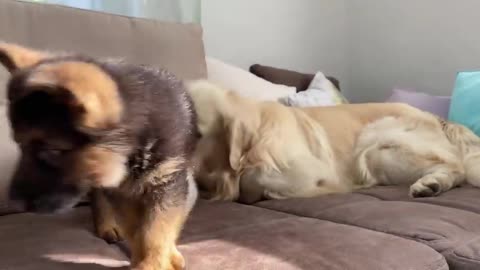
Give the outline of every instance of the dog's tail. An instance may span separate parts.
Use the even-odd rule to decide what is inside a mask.
[[[444,132],[447,137],[452,144],[456,145],[459,150],[462,154],[466,177],[466,181],[473,186],[480,187],[480,137],[479,137],[469,129],[465,126],[441,120]]]

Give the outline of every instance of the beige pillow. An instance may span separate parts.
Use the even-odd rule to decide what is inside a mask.
[[[19,155],[19,152],[17,146],[11,138],[11,131],[7,116],[6,106],[0,104],[0,215],[9,212],[13,211],[11,207],[8,202],[8,188],[12,174],[13,174]]]
[[[261,100],[277,101],[281,98],[295,93],[297,88],[271,83],[249,72],[242,69],[226,63],[214,58],[207,57],[206,59],[208,76],[208,80],[218,85],[236,92],[244,96]]]

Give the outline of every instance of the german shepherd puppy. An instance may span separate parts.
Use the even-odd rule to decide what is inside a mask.
[[[79,55],[47,53],[7,43],[0,43],[0,61],[12,74],[7,86],[9,115],[14,139],[21,150],[21,158],[11,183],[10,194],[12,200],[22,201],[30,212],[57,212],[74,206],[84,195],[93,190],[93,211],[95,224],[98,235],[113,242],[124,237],[132,252],[132,268],[144,270],[176,270],[185,268],[185,260],[176,248],[176,241],[183,225],[195,201],[197,192],[193,179],[190,159],[196,139],[195,115],[190,98],[181,82],[165,70],[127,64],[117,60],[101,60]]]

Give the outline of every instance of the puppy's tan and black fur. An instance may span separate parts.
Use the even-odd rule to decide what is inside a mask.
[[[196,191],[192,177],[190,157],[195,143],[195,116],[190,99],[182,83],[171,74],[163,70],[127,64],[116,60],[100,60],[78,55],[46,53],[7,43],[0,43],[0,61],[12,73],[7,87],[9,104],[8,108],[14,139],[18,144],[22,154],[11,184],[10,193],[12,199],[24,202],[28,210],[39,212],[55,212],[74,206],[82,196],[93,190],[93,212],[97,233],[102,237],[113,241],[125,237],[132,252],[132,269],[157,270],[184,269],[185,261],[176,248],[176,241],[185,220],[195,201]]]

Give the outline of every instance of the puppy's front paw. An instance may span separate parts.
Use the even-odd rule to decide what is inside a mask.
[[[440,194],[442,190],[440,184],[435,177],[428,176],[424,176],[426,177],[421,178],[410,187],[410,196],[414,198],[425,197],[429,197],[436,196]]]
[[[131,269],[134,270],[186,270],[186,265],[185,260],[182,254],[174,247],[169,257],[164,259],[163,263],[159,262],[158,258],[152,257],[148,257],[151,259],[144,260],[136,266]]]
[[[174,247],[170,258],[171,264],[175,270],[185,270],[186,268],[186,263],[184,258],[182,254],[178,251],[176,247]]]
[[[97,224],[96,229],[96,235],[109,243],[115,243],[123,240],[123,239],[120,228],[115,221],[116,220],[105,220],[101,222],[99,223],[101,224]]]

